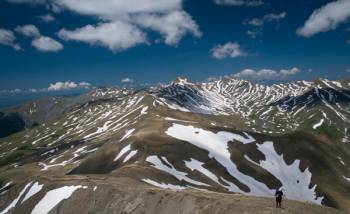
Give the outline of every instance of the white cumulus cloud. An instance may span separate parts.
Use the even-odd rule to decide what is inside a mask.
[[[174,11],[165,15],[147,14],[140,15],[135,17],[136,23],[145,28],[148,28],[160,32],[165,38],[164,42],[169,45],[174,45],[178,44],[181,39],[185,34],[190,33],[197,37],[201,37],[202,33],[200,31],[198,26],[186,12],[182,11]]]
[[[133,79],[127,77],[127,78],[122,79],[121,82],[124,83],[133,83],[134,82]]]
[[[15,3],[26,3],[43,4],[53,12],[58,11],[68,10],[81,15],[95,17],[100,23],[96,25],[95,23],[69,30],[65,29],[61,29],[59,34],[67,40],[81,41],[90,44],[102,46],[110,49],[115,52],[127,49],[146,42],[147,35],[152,32],[155,32],[162,37],[165,44],[175,46],[187,35],[192,35],[196,37],[201,37],[201,33],[197,24],[189,14],[183,10],[183,0],[100,0],[8,0]],[[117,33],[117,39],[112,39],[113,35],[101,35],[101,31]],[[40,18],[47,22],[51,21],[53,17],[47,15]],[[121,27],[120,31],[115,29],[116,26]],[[161,41],[158,37],[154,41]],[[91,34],[91,36],[85,34]]]
[[[67,81],[63,82],[59,81],[58,82],[52,83],[46,88],[40,88],[20,89],[11,89],[7,90],[7,89],[0,90],[0,94],[5,94],[24,93],[43,93],[68,90],[86,89],[90,89],[92,86],[90,83],[86,82],[83,81],[83,82],[76,83],[72,81]]]
[[[23,35],[27,37],[36,37],[40,36],[40,33],[38,29],[35,25],[30,24],[26,24],[28,25],[18,26],[14,30],[18,33]]]
[[[259,81],[268,80],[282,80],[294,75],[298,74],[300,71],[299,69],[294,67],[295,68],[287,69],[282,69],[278,71],[270,69],[263,69],[259,70],[247,69],[241,71],[233,75],[236,78]]]
[[[66,81],[68,82],[58,82],[50,84],[50,86],[48,88],[49,91],[56,91],[65,90],[76,89],[78,87],[78,83],[77,85],[76,83],[71,81]]]
[[[20,50],[21,49],[20,45],[15,42],[16,38],[13,32],[10,30],[0,28],[0,44],[2,45],[9,46],[16,50]]]
[[[114,52],[116,52],[130,48],[135,46],[138,44],[147,43],[147,39],[145,34],[136,27],[128,23],[123,22],[119,21],[108,23],[101,23],[97,25],[89,25],[70,31],[72,30],[61,29],[58,34],[61,38],[65,40],[69,40],[85,42],[90,44],[99,46],[106,47]]]
[[[234,58],[244,56],[248,55],[247,54],[244,50],[241,49],[240,45],[236,42],[228,42],[228,43],[221,45],[217,45],[211,50],[212,54],[213,57],[219,59],[230,58]]]
[[[243,21],[243,24],[248,25],[257,26],[261,26],[265,24],[267,22],[280,21],[278,20],[284,19],[287,15],[287,13],[285,12],[283,12],[279,14],[272,14],[274,13],[267,14],[260,18],[247,19]]]
[[[254,39],[263,34],[263,28],[266,23],[268,23],[272,22],[277,23],[276,28],[279,26],[279,21],[285,18],[286,18],[287,14],[286,12],[283,12],[275,14],[273,13],[267,14],[262,17],[258,18],[246,19],[242,22],[242,24],[251,26],[254,28],[246,31],[247,35]]]
[[[46,23],[53,22],[55,19],[53,15],[49,14],[43,14],[45,15],[40,15],[36,17],[41,20],[41,21]]]
[[[256,37],[262,34],[262,33],[260,29],[255,29],[253,30],[248,30],[247,29],[246,34],[252,38],[253,39],[258,38]]]
[[[91,84],[87,82],[81,82],[77,85],[81,88],[86,88],[86,89],[91,87]]]
[[[218,5],[236,6],[260,6],[264,4],[265,3],[261,0],[214,0],[214,2]]]
[[[17,94],[22,92],[22,90],[17,88],[15,89],[8,89],[10,90],[4,89],[0,90],[0,94]]]
[[[59,51],[63,49],[63,45],[59,42],[52,38],[47,36],[43,36],[35,25],[29,24],[21,26],[17,26],[15,29],[16,32],[23,35],[24,36],[33,38],[32,39],[31,46],[35,48],[39,51],[46,52],[55,52]]]
[[[350,0],[336,0],[338,1],[331,2],[320,8],[315,10],[312,14],[306,21],[303,26],[297,29],[297,34],[304,37],[310,37],[316,34],[321,32],[325,32],[336,29],[340,24],[346,22],[350,17]]]
[[[182,9],[182,4],[183,0],[143,0],[141,4],[139,0],[107,0],[103,1],[87,0],[57,0],[56,4],[65,9],[73,11],[79,14],[94,16],[104,21],[97,26],[89,25],[70,31],[63,29],[60,31],[60,35],[67,39],[86,42],[90,44],[99,45],[110,49],[115,52],[127,49],[146,42],[146,39],[148,31],[153,31],[157,32],[164,37],[164,43],[168,45],[177,45],[184,36],[188,34],[192,34],[196,37],[201,37],[201,33],[198,26],[191,16]],[[107,38],[109,36],[102,36],[99,32],[101,31],[117,33],[117,39]],[[83,34],[88,33],[92,33],[91,38]],[[114,27],[121,27],[120,31]]]
[[[49,91],[55,91],[70,90],[82,88],[86,89],[92,86],[90,85],[92,84],[85,82],[76,83],[72,81],[60,82],[61,81],[55,83],[51,83],[47,89]]]
[[[49,37],[45,36],[41,36],[39,37],[34,39],[31,44],[34,47],[38,50],[44,52],[55,52],[59,51],[63,49],[63,45],[59,42]]]
[[[62,7],[83,15],[90,15],[99,17],[105,19],[113,20],[118,19],[127,15],[133,14],[148,13],[166,13],[172,11],[177,10],[182,8],[182,0],[143,0],[141,3],[140,0],[105,0],[101,1],[91,0],[56,0],[56,3]]]

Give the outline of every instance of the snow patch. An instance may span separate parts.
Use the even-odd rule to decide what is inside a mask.
[[[37,193],[40,192],[43,187],[43,184],[39,184],[38,182],[35,182],[31,187],[25,196],[21,203],[23,203],[31,197]]]
[[[183,120],[181,120],[169,117],[165,117],[164,119],[168,121],[176,121],[190,123],[196,123],[198,122]]]
[[[322,125],[324,121],[324,119],[321,119],[319,122],[313,125],[313,129],[316,129]]]
[[[127,162],[129,160],[134,156],[136,155],[138,151],[136,150],[131,151],[125,158],[124,157],[123,163]]]
[[[164,157],[161,158],[170,166],[168,166],[162,163],[160,159],[156,156],[150,156],[146,158],[146,161],[153,164],[153,167],[167,173],[172,175],[178,179],[179,181],[183,181],[182,180],[195,185],[205,186],[209,186],[209,185],[199,182],[187,177],[187,173],[179,171]]]
[[[143,107],[141,111],[141,115],[147,114],[148,106],[144,107]]]
[[[204,163],[197,160],[191,158],[191,160],[189,161],[185,161],[185,166],[193,171],[196,170],[209,178],[213,181],[221,186],[222,186],[227,189],[227,190],[232,192],[237,191],[237,187],[232,183],[226,180],[221,177],[221,178],[224,182],[228,184],[228,186],[223,184],[219,182],[219,178],[213,173],[211,172],[207,169],[203,167]]]
[[[242,183],[249,187],[250,191],[244,192],[229,181],[225,182],[230,185],[232,191],[246,194],[250,195],[263,196],[269,196],[273,195],[273,190],[270,190],[266,185],[243,173],[238,170],[236,165],[231,160],[231,155],[228,149],[228,142],[233,140],[237,140],[243,143],[250,143],[256,140],[250,136],[245,135],[249,138],[247,139],[240,135],[227,132],[221,132],[215,133],[205,130],[191,126],[186,126],[177,124],[173,124],[173,126],[168,128],[166,134],[180,140],[186,141],[192,144],[209,152],[209,157],[214,159],[224,167],[230,175],[238,180]]]
[[[0,192],[5,189],[13,183],[12,181],[8,182],[4,185],[4,186],[0,188]]]
[[[344,166],[346,166],[345,162],[344,162],[340,156],[337,157],[340,163]]]
[[[268,171],[282,183],[282,187],[285,191],[286,197],[294,200],[312,202],[321,205],[323,197],[317,197],[315,190],[317,185],[310,188],[312,174],[307,167],[303,172],[299,169],[300,164],[300,160],[295,160],[291,165],[287,165],[283,158],[283,153],[282,155],[278,155],[273,146],[273,142],[268,141],[261,144],[257,144],[258,150],[262,152],[265,156],[265,160],[260,161],[260,163],[253,162],[251,159],[246,159],[251,162],[260,166]]]
[[[88,188],[85,186],[77,185],[79,186],[66,186],[55,189],[48,192],[46,194],[39,202],[34,208],[31,213],[32,214],[46,214],[64,199],[68,199],[75,191],[81,188]]]
[[[17,198],[14,199],[0,214],[4,214],[9,212],[8,211],[16,206],[23,195],[31,185],[33,183],[31,182],[29,183],[22,189],[17,197]]]
[[[349,178],[345,176],[343,176],[344,179],[350,182],[350,178]]]
[[[126,130],[125,135],[118,141],[121,142],[126,139],[130,137],[130,135],[136,130],[134,129],[129,129],[131,130]]]
[[[114,160],[115,161],[116,161],[122,156],[129,151],[130,151],[131,147],[132,146],[128,145],[122,149],[118,154]]]
[[[177,185],[170,184],[160,183],[157,182],[149,179],[142,179],[142,181],[143,181],[154,186],[161,187],[159,188],[165,189],[178,190],[182,190],[186,189],[186,187]]]

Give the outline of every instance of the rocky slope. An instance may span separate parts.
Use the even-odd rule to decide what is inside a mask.
[[[181,77],[176,83],[161,90],[159,96],[167,99],[180,106],[179,110],[195,112],[207,114],[226,115],[239,115],[251,131],[273,134],[287,133],[295,130],[314,129],[320,128],[323,125],[326,129],[335,124],[338,132],[338,136],[344,142],[348,142],[350,115],[350,79],[338,81],[332,81],[325,79],[319,79],[313,82],[301,81],[291,83],[268,85],[255,84],[249,81],[226,78],[206,83],[196,84],[191,83]]]
[[[10,109],[5,113],[17,112],[27,121],[39,121],[37,125],[0,139],[0,210],[4,213],[71,213],[78,208],[87,213],[99,210],[103,213],[115,209],[115,213],[130,213],[134,210],[165,210],[160,213],[192,213],[194,209],[208,214],[214,209],[224,214],[235,204],[229,200],[220,201],[221,193],[235,201],[241,202],[236,211],[246,210],[252,213],[270,213],[274,199],[253,197],[272,197],[276,189],[282,187],[288,200],[293,200],[283,212],[298,213],[298,209],[308,207],[310,213],[337,212],[327,208],[293,202],[297,201],[333,207],[345,211],[350,212],[350,164],[349,139],[350,97],[348,80],[337,81],[319,80],[312,82],[300,82],[268,86],[263,86],[246,81],[227,78],[206,83],[192,83],[182,78],[168,85],[136,91],[113,88],[100,88],[78,97],[62,99],[57,103],[49,101],[52,105],[38,105],[38,100]],[[124,186],[134,186],[133,193],[128,194]],[[258,205],[254,207],[247,206],[251,200]],[[183,210],[173,211],[180,203]],[[205,201],[212,201],[206,208]],[[180,191],[174,192],[157,188]],[[122,201],[123,206],[115,207]],[[88,204],[81,208],[81,204]]]

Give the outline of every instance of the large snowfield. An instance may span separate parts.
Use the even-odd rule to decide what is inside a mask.
[[[253,161],[245,154],[246,160],[261,167],[280,181],[287,198],[295,200],[311,202],[321,204],[323,197],[317,197],[315,190],[317,185],[313,185],[310,189],[312,174],[307,168],[303,171],[300,170],[300,160],[295,160],[290,166],[285,162],[282,155],[277,154],[275,150],[272,142],[268,142],[260,143],[256,142],[254,138],[246,133],[242,135],[226,132],[220,132],[216,133],[189,125],[185,125],[173,123],[166,132],[166,134],[177,139],[187,142],[207,151],[210,158],[213,158],[225,168],[229,174],[243,184],[249,187],[250,191],[246,192],[242,190],[231,182],[221,177],[221,179],[228,185],[224,185],[220,182],[218,177],[207,169],[203,167],[203,163],[197,160],[185,161],[187,167],[193,170],[197,170],[215,182],[225,187],[232,192],[237,192],[249,195],[260,196],[267,196],[269,197],[274,195],[275,189],[271,189],[265,184],[256,180],[252,177],[243,173],[238,170],[236,165],[231,159],[231,155],[228,149],[230,143],[241,143],[243,144],[252,143],[256,144],[258,150],[264,154],[265,159],[257,163]]]

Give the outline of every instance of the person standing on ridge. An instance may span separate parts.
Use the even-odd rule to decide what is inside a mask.
[[[278,188],[280,189],[277,189],[275,194],[276,200],[276,208],[282,208],[282,203],[283,193],[282,188]]]

